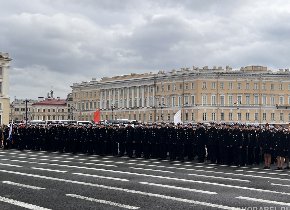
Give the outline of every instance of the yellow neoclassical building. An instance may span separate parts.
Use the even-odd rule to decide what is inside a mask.
[[[0,52],[0,125],[5,124],[6,126],[9,122],[10,101],[9,94],[9,64],[12,59],[10,58],[8,53],[4,53]]]
[[[71,86],[72,90],[73,106],[73,112],[75,119],[82,120],[93,120],[93,113],[98,108],[101,112],[101,119],[124,119],[137,120],[143,122],[172,122],[175,114],[180,109],[182,113],[182,120],[184,123],[193,122],[213,122],[270,123],[286,123],[290,121],[290,74],[289,69],[270,70],[266,67],[260,66],[249,66],[243,67],[237,70],[227,66],[226,68],[218,67],[208,68],[207,66],[202,68],[194,67],[192,69],[186,68],[179,70],[173,70],[169,72],[160,71],[157,73],[134,74],[110,77],[105,77],[98,81],[95,78],[88,82],[75,83]]]

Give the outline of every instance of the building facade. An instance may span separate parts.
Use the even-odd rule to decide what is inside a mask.
[[[185,68],[177,71],[173,70],[169,72],[160,71],[157,73],[133,74],[108,78],[103,78],[99,81],[94,79],[90,82],[74,83],[72,86],[72,95],[74,108],[73,113],[77,120],[92,120],[94,111],[100,108],[102,120],[111,119],[127,119],[136,120],[144,122],[172,122],[177,111],[181,110],[182,114],[182,120],[184,123],[193,122],[219,122],[264,123],[286,123],[290,121],[290,74],[289,69],[281,69],[277,71],[270,70],[266,67],[260,66],[251,66],[243,67],[238,70],[234,70],[228,66],[226,68],[218,67],[209,68],[205,67],[201,68],[195,67],[191,69]]]
[[[44,120],[42,121],[49,120],[67,120],[68,118],[67,102],[66,99],[54,98],[48,97],[41,101],[36,102],[31,105],[32,107],[31,119],[34,120]]]
[[[27,100],[21,99],[15,99],[10,105],[10,123],[13,118],[14,123],[15,122],[24,122],[26,118],[26,113],[27,115],[28,120],[32,120],[32,104],[38,102],[37,100],[33,100],[31,99]],[[27,107],[27,112],[26,110]]]
[[[6,126],[9,122],[10,100],[9,97],[9,64],[12,59],[10,58],[8,53],[1,53],[0,51],[0,124],[6,124]]]

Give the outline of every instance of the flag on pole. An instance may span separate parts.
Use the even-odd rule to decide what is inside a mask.
[[[95,113],[94,111],[94,121],[95,123],[99,123],[100,121],[100,111],[98,108]]]
[[[179,110],[174,116],[174,124],[177,125],[177,124],[182,122],[181,119],[181,110]]]
[[[13,123],[13,119],[10,125],[9,134],[8,138],[11,143],[12,141],[12,137]]]

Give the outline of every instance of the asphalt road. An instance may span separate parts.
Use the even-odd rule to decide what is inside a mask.
[[[51,153],[34,151],[0,150],[0,210],[35,209],[45,210],[50,209],[135,209],[245,209],[252,210],[257,209],[290,210],[290,171],[263,170],[262,166],[254,167],[233,167],[210,164],[200,164],[193,162],[176,162],[153,160],[123,158],[109,156],[105,157],[81,155],[74,155],[62,153]]]

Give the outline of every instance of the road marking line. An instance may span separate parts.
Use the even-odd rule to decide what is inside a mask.
[[[27,203],[26,203],[19,201],[7,198],[0,196],[0,201],[14,205],[29,209],[34,210],[49,210],[51,209],[41,207],[39,206]]]
[[[153,186],[156,186],[166,188],[181,190],[195,192],[207,194],[218,194],[215,192],[207,191],[194,189],[190,188],[176,187],[178,186],[166,185],[153,183],[145,182],[138,182],[141,184]]]
[[[280,184],[275,183],[271,183],[271,185],[277,186],[290,187],[290,185]]]
[[[24,166],[10,164],[0,163],[0,165],[6,166],[17,167],[19,168],[22,167]]]
[[[141,166],[147,165],[143,163],[138,163],[140,164],[135,164]]]
[[[22,184],[14,182],[8,181],[2,181],[2,183],[8,184],[20,187],[28,188],[38,190],[47,189],[45,188],[35,186]]]
[[[247,182],[252,182],[249,180],[237,179],[233,178],[223,177],[211,176],[207,175],[195,174],[187,174],[191,176],[201,177],[212,178],[219,179],[230,180],[234,181]]]
[[[47,165],[57,166],[71,168],[79,168],[91,170],[95,168],[82,167],[80,166],[70,165],[65,165],[53,163],[49,163],[35,162],[26,161],[16,160],[11,160],[9,161],[17,162],[28,163],[32,164]],[[114,165],[100,164],[102,163],[98,164],[93,164],[96,166],[103,166],[112,167],[116,167],[118,166]],[[79,163],[84,163],[82,162],[81,162]]]
[[[152,169],[138,168],[136,167],[128,167],[130,168],[138,170],[152,171],[158,172],[169,173],[176,173],[171,171],[167,171]]]
[[[264,203],[273,204],[285,206],[290,206],[290,203],[281,202],[268,200],[253,198],[240,196],[235,198],[245,200],[259,202]]]
[[[71,173],[73,174],[83,176],[92,177],[106,179],[114,180],[119,181],[126,181],[126,182],[130,180],[126,179],[118,178],[105,176],[95,175],[90,174],[78,173]]]
[[[290,181],[290,179],[283,179],[275,177],[271,177],[256,175],[246,174],[236,173],[232,173],[228,172],[228,173],[213,171],[207,170],[201,170],[203,169],[198,170],[194,169],[190,169],[190,170],[200,172],[212,173],[217,174],[223,174],[237,176],[251,177],[255,178],[270,179],[277,180],[286,181]]]
[[[234,185],[223,184],[219,183],[203,181],[192,180],[179,178],[172,177],[158,176],[160,175],[142,174],[138,173],[123,171],[116,171],[107,169],[91,168],[91,170],[100,171],[110,172],[114,173],[127,174],[141,176],[145,176],[149,177],[165,179],[169,180],[173,180],[186,182],[204,184],[218,186],[230,188],[242,189],[247,190],[262,192],[267,192],[277,194],[281,194],[290,195],[290,193],[273,191],[269,190],[261,189],[257,188],[245,187]],[[78,167],[81,168],[83,167]]]
[[[61,173],[65,173],[68,171],[58,170],[44,168],[32,167],[30,168],[37,170],[48,171]]]
[[[77,184],[88,186],[97,187],[105,189],[120,191],[121,191],[134,194],[144,195],[146,196],[159,198],[176,201],[187,203],[204,206],[229,210],[240,210],[240,208],[230,207],[231,206],[226,206],[204,202],[175,197],[159,194],[150,193],[141,191],[132,190],[124,188],[114,187],[109,186],[83,182],[58,178],[52,177],[48,177],[40,175],[23,173],[24,172],[19,172],[3,170],[0,170],[0,172],[8,173],[37,178],[49,180],[51,180],[63,182]],[[41,208],[36,208],[39,209]]]
[[[66,194],[66,196],[80,199],[90,201],[99,203],[106,204],[113,206],[116,206],[121,208],[130,209],[138,209],[141,207],[132,206],[118,203],[104,200],[97,199],[83,196],[74,194]]]

